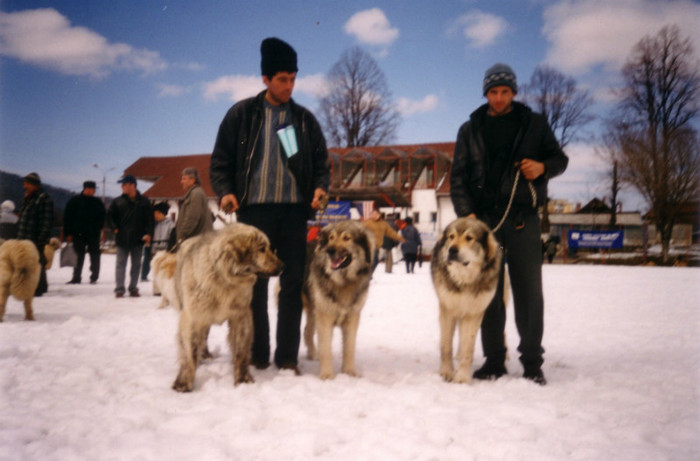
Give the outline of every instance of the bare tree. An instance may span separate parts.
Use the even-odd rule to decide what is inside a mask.
[[[522,87],[523,100],[535,110],[546,117],[563,150],[571,141],[578,140],[581,136],[577,131],[593,120],[593,116],[588,111],[593,102],[593,100],[588,91],[579,89],[574,78],[566,76],[552,67],[545,65],[540,65],[535,68],[529,83]]]
[[[682,205],[698,197],[700,162],[698,135],[692,124],[698,113],[698,102],[700,83],[699,65],[689,40],[681,38],[677,26],[666,26],[655,36],[647,36],[637,43],[622,70],[624,85],[618,92],[618,115],[608,134],[618,164],[621,181],[631,185],[639,191],[650,207],[651,215],[660,237],[664,262],[668,262],[672,230]]]
[[[563,149],[572,141],[582,137],[577,131],[593,120],[593,116],[587,112],[594,101],[587,91],[578,88],[574,79],[566,76],[552,67],[545,65],[539,65],[535,69],[528,84],[522,85],[521,92],[523,101],[535,110],[545,116],[561,147]],[[548,204],[549,198],[547,197],[544,207],[541,225],[543,232],[548,233],[550,229],[548,210]]]
[[[602,144],[595,148],[596,154],[611,165],[610,169],[606,174],[605,179],[610,181],[610,188],[611,194],[610,199],[611,215],[609,225],[610,229],[617,226],[617,219],[618,197],[622,189],[623,185],[620,179],[619,166],[618,142],[612,129],[610,130],[602,136]]]
[[[400,116],[395,107],[384,75],[374,59],[356,46],[344,52],[339,61],[334,64],[327,77],[330,88],[328,94],[320,100],[320,117],[324,130],[332,145],[350,147],[385,144],[393,140],[400,121]]]

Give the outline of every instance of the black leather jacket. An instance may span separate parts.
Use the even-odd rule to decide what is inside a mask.
[[[261,129],[264,118],[264,106],[265,90],[255,97],[244,100],[236,104],[228,111],[220,125],[210,164],[210,179],[213,190],[220,197],[231,193],[235,194],[241,207],[246,206],[248,189],[254,166],[256,147],[261,140]],[[298,152],[288,159],[283,155],[283,160],[295,178],[305,203],[309,208],[310,214],[314,191],[318,187],[327,191],[330,183],[330,172],[328,164],[328,154],[324,137],[316,119],[308,110],[290,100],[290,109],[298,143]]]
[[[522,125],[517,135],[510,161],[500,181],[499,190],[486,190],[486,155],[483,134],[483,125],[489,105],[483,105],[471,114],[470,119],[460,127],[456,142],[450,179],[450,194],[457,216],[461,217],[474,213],[479,217],[502,215],[505,211],[513,186],[517,170],[517,163],[526,158],[545,163],[545,174],[532,181],[536,194],[536,206],[533,208],[533,197],[527,181],[521,174],[513,201],[513,210],[529,213],[536,211],[536,207],[543,205],[547,196],[547,180],[563,173],[568,164],[568,158],[561,149],[545,117],[522,104],[513,101],[514,110],[521,111]]]
[[[117,230],[115,237],[116,246],[123,248],[130,249],[144,244],[143,237],[147,235],[153,236],[154,226],[154,215],[149,200],[137,192],[136,197],[132,200],[125,193],[113,200],[107,212],[107,218],[109,227],[113,230]]]

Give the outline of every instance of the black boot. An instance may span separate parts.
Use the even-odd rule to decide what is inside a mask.
[[[483,366],[477,370],[473,374],[473,378],[481,380],[495,380],[508,373],[503,362],[499,361],[491,360],[487,359]]]
[[[526,369],[523,375],[524,378],[532,381],[535,383],[543,386],[547,384],[546,378],[544,376],[542,371],[540,367],[534,368]]]

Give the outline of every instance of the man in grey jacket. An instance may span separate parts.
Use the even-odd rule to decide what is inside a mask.
[[[180,205],[176,226],[176,237],[178,243],[189,238],[213,230],[213,224],[212,214],[208,206],[206,195],[202,187],[198,171],[192,167],[188,167],[183,170],[180,183],[181,182],[185,195]]]
[[[569,161],[560,147],[545,117],[522,104],[513,101],[517,88],[516,75],[508,65],[496,64],[486,71],[483,83],[483,93],[488,101],[471,114],[470,119],[459,128],[451,173],[451,196],[457,216],[474,216],[486,222],[492,229],[505,252],[512,288],[516,324],[520,338],[519,350],[525,378],[543,385],[547,382],[541,369],[544,350],[541,345],[543,333],[544,303],[542,293],[540,223],[538,208],[546,203],[548,180],[564,172]],[[503,300],[503,273],[498,290],[486,312],[481,327],[482,341],[486,362],[473,376],[477,379],[496,379],[506,374],[504,332],[506,315]]]

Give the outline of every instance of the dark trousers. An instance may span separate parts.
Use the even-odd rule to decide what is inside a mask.
[[[414,270],[415,264],[417,260],[417,254],[415,253],[404,253],[403,256],[405,261],[406,267],[406,272],[409,273],[414,273]]]
[[[41,296],[48,291],[48,283],[47,279],[46,270],[47,259],[45,255],[44,250],[45,245],[39,245],[35,243],[37,249],[39,254],[39,259],[41,267],[40,276],[39,282],[35,291],[35,296]]]
[[[542,291],[542,274],[541,270],[542,260],[539,217],[534,214],[520,215],[515,218],[508,218],[496,235],[505,251],[504,263],[507,262],[513,296],[515,321],[520,338],[518,350],[521,354],[520,359],[525,369],[538,369],[542,364],[544,350],[541,345],[543,334],[544,312],[544,303]],[[506,311],[503,299],[503,267],[502,269],[497,292],[486,312],[481,326],[482,346],[487,360],[503,363],[505,359],[506,349],[504,338]],[[486,222],[493,228],[500,218]],[[525,225],[522,229],[516,229],[516,223]]]
[[[237,221],[256,227],[265,233],[270,240],[272,249],[284,264],[284,269],[279,279],[280,286],[277,315],[276,344],[274,363],[279,367],[296,365],[298,361],[302,307],[301,294],[306,253],[307,213],[306,207],[301,205],[271,205],[248,205],[237,212]],[[268,310],[268,278],[259,277],[254,289],[251,306],[253,314],[254,330],[254,340],[252,348],[252,361],[259,363],[268,363],[270,356],[270,340]]]
[[[74,268],[73,277],[73,281],[81,282],[82,273],[86,252],[89,254],[90,260],[90,281],[93,282],[98,279],[100,270],[100,259],[101,255],[100,246],[100,236],[92,238],[74,237],[73,244],[77,257],[77,263]]]
[[[146,282],[149,272],[150,274],[150,264],[152,257],[152,245],[145,245],[143,251],[143,259],[141,271],[141,280]]]

